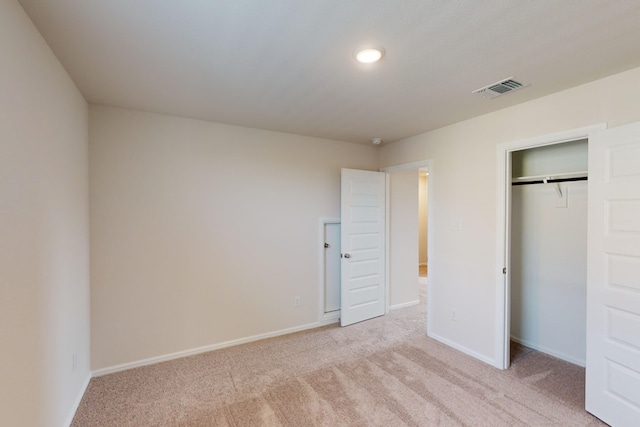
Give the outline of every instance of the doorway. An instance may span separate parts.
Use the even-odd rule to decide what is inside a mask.
[[[428,306],[430,302],[426,297],[429,285],[426,279],[428,254],[429,250],[429,215],[427,210],[430,193],[425,185],[420,185],[420,181],[425,184],[427,174],[433,177],[433,162],[429,160],[399,165],[382,169],[387,175],[389,200],[388,205],[389,229],[387,242],[389,249],[389,277],[391,309],[400,308],[423,303]],[[432,180],[427,188],[432,189]],[[431,311],[427,308],[427,318]]]
[[[510,314],[510,336],[512,348],[535,350],[584,367],[586,355],[587,241],[588,139],[572,141],[513,151],[511,155],[511,219],[510,223],[511,249],[510,281],[511,289]]]
[[[428,201],[429,173],[427,168],[420,168],[418,177],[419,181],[418,186],[418,244],[419,296],[420,302],[426,304],[427,292],[428,268]]]
[[[513,171],[513,153],[544,147],[548,147],[573,141],[584,140],[594,131],[605,129],[607,125],[598,125],[545,136],[502,144],[497,147],[498,180],[497,203],[498,256],[497,277],[497,316],[496,351],[496,367],[506,369],[510,366],[511,325],[512,318],[511,314],[513,293],[512,284],[513,261],[512,211],[513,195],[512,191],[513,173],[519,174],[520,171]],[[558,205],[562,204],[562,197],[556,193]],[[548,180],[547,174],[540,179],[544,182]],[[524,178],[537,178],[524,176]],[[581,249],[586,251],[586,247]]]
[[[385,314],[391,309],[400,308],[427,302],[426,298],[428,287],[426,280],[426,274],[419,278],[421,268],[425,274],[428,270],[429,230],[428,200],[431,193],[432,181],[428,181],[429,170],[433,168],[432,161],[427,160],[388,168],[380,170],[386,174],[386,235],[385,242],[386,264],[383,270],[386,276]],[[332,234],[341,228],[341,218],[320,218],[320,225],[320,308],[320,318],[323,323],[333,322],[341,317],[341,310],[335,308],[342,305],[341,291],[341,280],[335,278],[342,275],[340,266],[344,261],[341,257],[340,244],[330,242]],[[404,191],[406,195],[400,195],[403,202],[393,204],[401,214],[406,214],[403,203],[415,206],[408,209],[415,213],[409,214],[405,223],[414,223],[409,234],[402,230],[403,220],[396,215],[397,224],[391,224],[390,213],[393,197]],[[394,191],[391,184],[391,175],[396,172],[407,172],[410,184],[415,186],[413,191],[400,188],[400,191]],[[392,259],[401,262],[393,267],[393,271],[401,273],[405,278],[400,277],[391,272]],[[405,298],[395,305],[390,295],[395,292],[394,296]],[[338,294],[338,303],[331,303],[331,295]],[[423,183],[428,185],[419,186],[418,176],[423,175]],[[336,264],[338,273],[331,267]],[[392,246],[395,252],[390,251]],[[395,240],[394,245],[389,244]],[[338,249],[334,254],[332,250]],[[410,258],[414,260],[407,263]]]

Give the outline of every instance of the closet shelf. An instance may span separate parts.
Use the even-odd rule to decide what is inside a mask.
[[[539,181],[548,180],[567,179],[580,178],[584,178],[588,177],[588,171],[576,171],[574,172],[558,173],[541,175],[527,176],[516,177],[512,179],[512,183],[523,182]]]

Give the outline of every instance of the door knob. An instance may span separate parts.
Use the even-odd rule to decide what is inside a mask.
[[[349,253],[345,253],[344,256],[344,258],[351,258],[351,255]]]

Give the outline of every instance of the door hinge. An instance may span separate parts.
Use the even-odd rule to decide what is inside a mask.
[[[507,269],[505,266],[502,270],[502,272],[505,276],[507,273]]]

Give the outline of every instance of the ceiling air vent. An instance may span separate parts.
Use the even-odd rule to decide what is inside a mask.
[[[500,81],[484,87],[473,91],[472,93],[481,95],[486,98],[490,99],[522,88],[530,85],[529,84],[518,82],[511,77]]]

